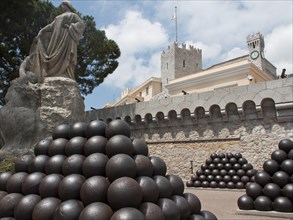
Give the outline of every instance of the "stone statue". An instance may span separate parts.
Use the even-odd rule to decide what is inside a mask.
[[[32,44],[29,56],[22,62],[19,72],[20,77],[24,76],[28,77],[31,82],[42,82],[47,77],[54,77],[56,76],[69,78],[75,80],[74,72],[77,61],[77,45],[82,36],[85,26],[82,20],[75,12],[75,10],[69,1],[64,1],[60,4],[64,11],[63,13],[56,17],[54,21],[41,29]]]

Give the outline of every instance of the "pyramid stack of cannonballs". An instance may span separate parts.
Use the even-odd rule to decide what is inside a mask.
[[[255,178],[255,182],[247,184],[246,189],[246,194],[242,196],[238,199],[238,206],[240,210],[251,210],[266,211],[289,212],[293,212],[293,142],[289,139],[282,139],[278,145],[279,149],[275,150],[271,155],[271,159],[265,161],[263,165],[263,171],[256,172]]]
[[[250,163],[243,157],[241,153],[225,153],[212,153],[208,159],[206,159],[205,164],[201,164],[201,169],[197,170],[195,174],[191,176],[191,178],[186,184],[187,187],[196,187],[213,188],[244,189],[246,184],[251,181],[253,181],[254,176],[256,173],[256,171]]]
[[[88,124],[81,122],[71,125],[61,124],[54,129],[52,136],[39,142],[34,149],[34,155],[25,155],[17,159],[15,163],[15,172],[5,172],[0,174],[0,218],[22,220],[30,219],[37,220],[73,220],[77,219],[84,220],[108,220],[144,220],[217,219],[213,213],[201,209],[201,203],[196,195],[189,193],[184,193],[184,184],[180,177],[171,174],[166,175],[167,168],[165,162],[157,156],[149,156],[148,147],[142,139],[130,139],[130,129],[127,123],[119,119],[111,121],[109,124],[96,120]]]

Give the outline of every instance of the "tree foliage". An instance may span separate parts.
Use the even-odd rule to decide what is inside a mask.
[[[56,15],[60,13],[60,8],[47,1],[41,0],[2,0],[0,10],[0,106],[5,104],[4,99],[6,93],[12,80],[18,77],[19,66],[24,58],[29,55],[29,51],[34,38],[40,29],[52,22]],[[83,16],[79,13],[84,21],[86,26],[84,36],[78,46],[78,50],[77,65],[75,71],[75,76],[80,88],[82,94],[85,95],[92,93],[93,89],[103,82],[103,80],[117,68],[120,51],[118,45],[112,40],[107,38],[104,31],[96,29],[96,25],[93,16]]]

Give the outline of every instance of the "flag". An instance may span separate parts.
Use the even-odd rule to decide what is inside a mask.
[[[176,13],[175,11],[171,18],[171,20],[175,20],[176,18]]]

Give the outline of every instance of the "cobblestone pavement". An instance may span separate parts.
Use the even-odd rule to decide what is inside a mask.
[[[210,211],[216,215],[219,220],[285,220],[289,218],[277,217],[266,216],[252,215],[248,215],[236,214],[236,210],[238,209],[237,201],[240,196],[245,194],[245,191],[233,190],[234,191],[228,190],[219,190],[203,189],[189,188],[185,188],[185,192],[190,192],[197,196],[200,200],[202,205],[202,210],[206,210]]]

